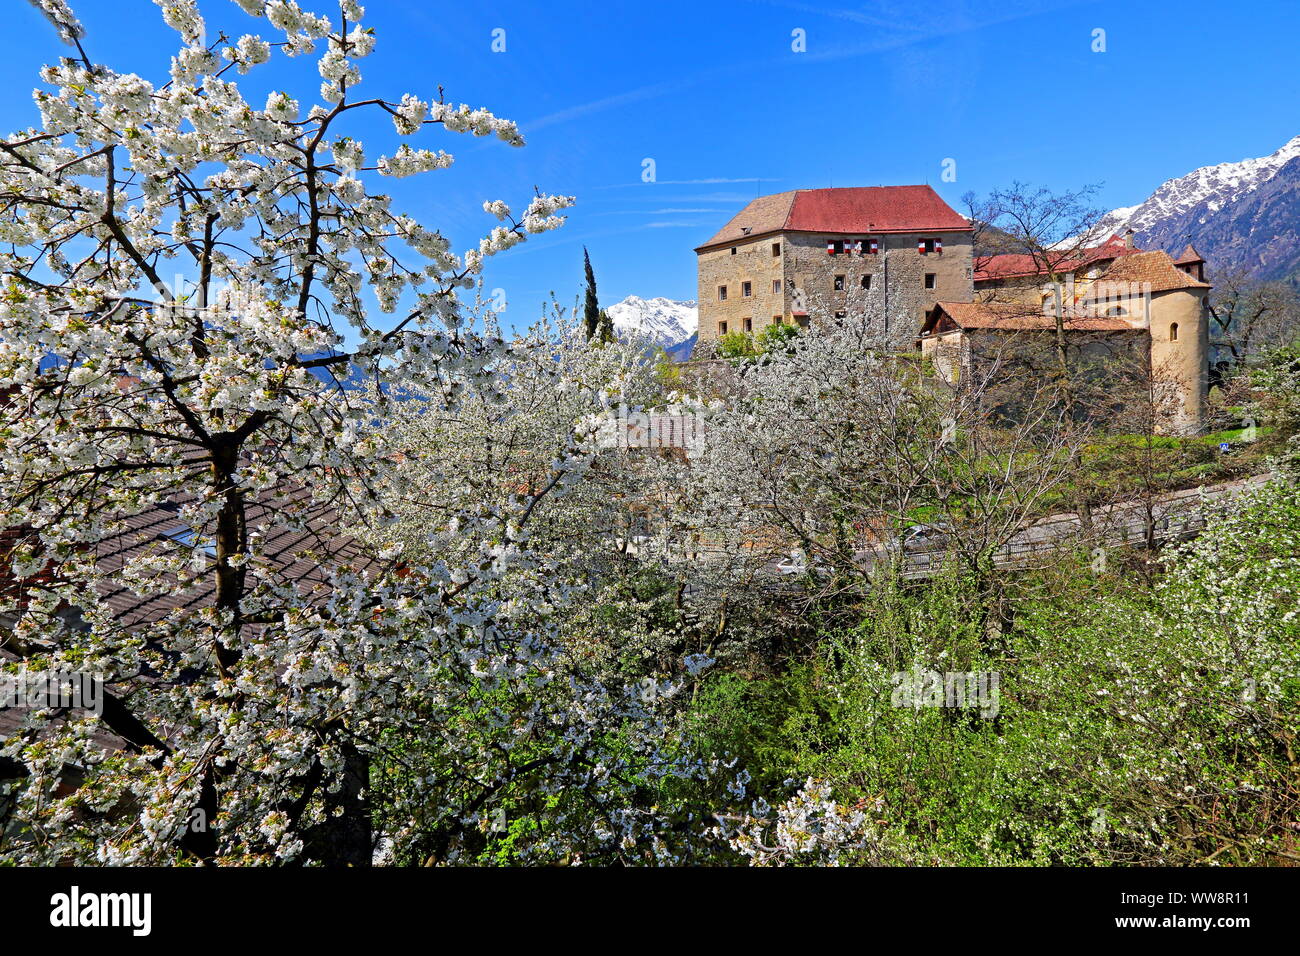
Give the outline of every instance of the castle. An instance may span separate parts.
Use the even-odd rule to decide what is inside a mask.
[[[1194,433],[1203,427],[1208,376],[1208,291],[1204,260],[1190,245],[1176,260],[1165,252],[1136,249],[1131,239],[1114,236],[1099,245],[1059,256],[1010,254],[975,257],[972,225],[925,185],[794,190],[754,199],[696,251],[698,259],[699,342],[704,349],[728,333],[757,333],[770,326],[864,315],[899,347],[918,348],[939,376],[955,387],[979,374],[981,366],[1014,339],[1018,346],[1055,339],[1058,319],[1074,353],[1097,360],[1137,355],[1156,383],[1163,412],[1158,429],[1168,433]]]
[[[699,284],[699,336],[701,344],[732,332],[757,332],[770,325],[794,323],[805,327],[812,316],[864,311],[886,322],[907,321],[908,326],[884,330],[903,340],[913,340],[927,311],[938,301],[971,301],[973,293],[972,227],[927,185],[797,190],[761,197],[750,202],[714,236],[697,248]]]

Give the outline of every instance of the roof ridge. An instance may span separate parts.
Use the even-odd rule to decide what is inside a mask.
[[[711,238],[696,247],[697,252],[776,232],[804,232],[854,235],[866,233],[970,232],[971,224],[943,200],[930,184],[907,184],[797,188],[752,198]]]

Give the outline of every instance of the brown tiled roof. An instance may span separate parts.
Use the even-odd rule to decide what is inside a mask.
[[[328,599],[329,568],[347,564],[365,571],[378,561],[353,539],[339,532],[337,513],[331,508],[313,503],[305,491],[295,491],[249,502],[246,507],[248,531],[260,534],[259,548],[276,580],[293,585],[307,604]],[[177,496],[173,505],[152,508],[126,519],[127,531],[99,542],[96,547],[98,568],[110,576],[127,562],[162,546],[173,546],[166,536],[185,527],[176,513],[185,500]],[[165,619],[172,614],[198,610],[211,602],[214,575],[204,574],[200,585],[187,591],[161,589],[157,594],[141,596],[122,586],[105,585],[100,598],[112,608],[123,627],[131,628]],[[299,513],[306,530],[292,531],[283,525],[286,510]]]
[[[330,598],[329,570],[346,564],[364,573],[380,565],[377,556],[338,529],[339,515],[332,507],[312,502],[305,490],[298,488],[250,502],[246,508],[248,531],[261,534],[259,549],[275,583],[292,585],[305,605],[320,605]],[[173,501],[124,518],[125,530],[102,539],[94,547],[98,569],[107,574],[99,597],[113,612],[118,623],[128,630],[146,628],[176,615],[189,615],[211,604],[213,597],[213,574],[202,575],[202,584],[182,591],[172,580],[159,580],[156,593],[139,595],[112,577],[129,561],[144,556],[154,549],[184,547],[169,535],[186,528],[177,513],[186,500],[178,495]],[[24,708],[0,709],[0,741],[15,732],[23,720]],[[103,728],[93,738],[106,749],[120,748],[124,742]],[[286,512],[294,512],[301,518],[303,530],[293,531],[283,525]],[[0,649],[0,657],[15,661],[14,655]],[[146,674],[138,680],[150,684],[151,678]]]
[[[1188,243],[1183,251],[1175,261],[1177,266],[1188,265],[1206,262],[1205,258],[1199,253],[1191,243]]]
[[[931,310],[921,331],[921,335],[933,334],[945,316],[957,327],[964,330],[1048,330],[1056,328],[1056,319],[1030,304],[1014,303],[988,303],[938,302]],[[1064,326],[1067,331],[1140,331],[1122,319],[1107,317],[1071,316],[1065,318]]]
[[[1151,251],[1116,259],[1099,277],[1103,280],[1136,283],[1144,286],[1150,282],[1150,292],[1160,292],[1188,288],[1211,288],[1210,284],[1197,279],[1180,269],[1169,255],[1162,251]]]
[[[625,426],[623,439],[631,448],[690,448],[703,432],[703,422],[694,416],[680,414],[650,413],[644,420],[644,424],[629,420]]]
[[[853,187],[795,190],[757,198],[749,203],[714,236],[698,247],[697,251],[761,235],[784,231],[860,235],[906,232],[937,232],[970,231],[970,223],[953,209],[928,185]]]
[[[754,236],[780,231],[788,220],[795,196],[794,190],[756,198],[751,201],[708,241],[698,248],[702,249],[710,246],[732,242]]]

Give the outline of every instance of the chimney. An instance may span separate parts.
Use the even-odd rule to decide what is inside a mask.
[[[1132,228],[1128,228],[1125,232],[1124,237],[1124,244],[1126,248],[1131,249],[1135,248],[1134,241],[1134,231]]]

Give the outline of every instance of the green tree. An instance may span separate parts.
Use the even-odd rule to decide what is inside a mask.
[[[615,337],[615,333],[613,321],[607,310],[600,308],[598,322],[598,337],[601,342],[611,342]]]
[[[760,349],[756,346],[753,336],[748,333],[736,331],[728,333],[721,336],[718,341],[717,348],[718,355],[723,358],[738,359],[753,358],[760,354]]]
[[[587,339],[591,340],[599,334],[601,325],[601,311],[598,305],[596,283],[588,251],[584,245],[584,264],[586,284],[584,306],[584,328]]]
[[[769,326],[759,333],[757,337],[757,346],[762,353],[769,353],[787,350],[791,341],[799,336],[800,330],[797,325],[778,324]]]

